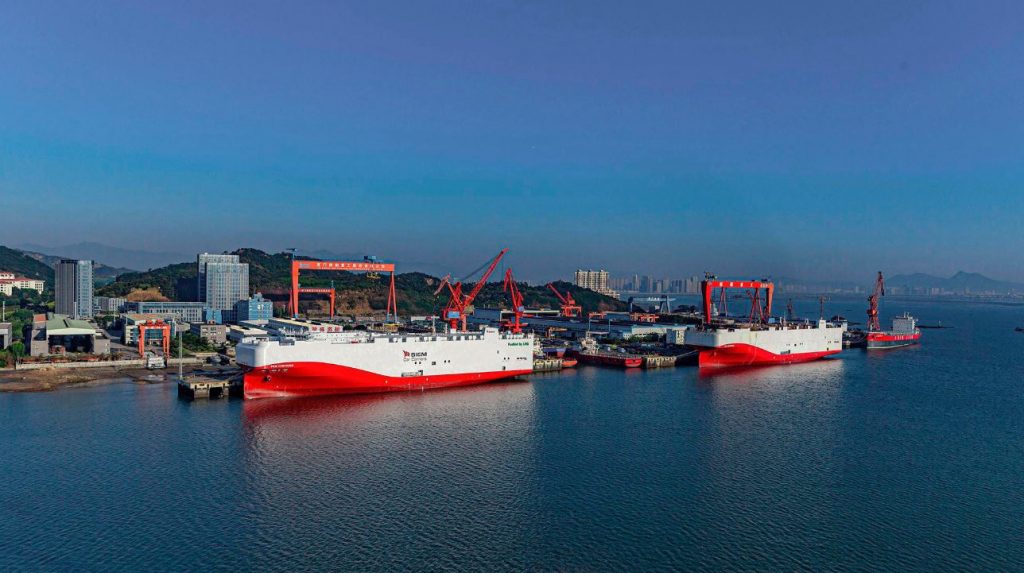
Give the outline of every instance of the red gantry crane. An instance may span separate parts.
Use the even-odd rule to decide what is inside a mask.
[[[391,263],[384,263],[377,261],[376,257],[364,257],[364,261],[336,261],[302,260],[293,259],[291,263],[291,283],[290,298],[288,307],[294,318],[298,318],[298,305],[300,292],[331,294],[332,289],[317,289],[300,287],[299,274],[301,270],[364,272],[369,273],[374,276],[379,272],[390,272],[390,283],[388,287],[388,296],[385,322],[398,321],[395,281],[395,265]],[[332,295],[332,316],[333,312],[333,293]]]
[[[466,331],[466,310],[472,303],[484,286],[503,256],[507,253],[508,248],[501,250],[490,262],[486,270],[469,294],[463,295],[462,290],[462,281],[458,281],[453,285],[447,277],[443,281],[437,292],[441,291],[441,287],[447,286],[450,294],[450,299],[444,311],[444,317],[452,330],[458,330],[461,323],[462,330]],[[479,268],[466,277],[473,276]]]
[[[512,321],[506,322],[504,326],[512,332],[517,334],[522,332],[522,319],[525,309],[523,302],[523,297],[514,279],[512,268],[506,269],[503,285],[503,291],[507,292],[511,301],[513,314],[514,316]]]
[[[880,297],[885,295],[884,281],[883,274],[879,270],[873,294],[868,298],[869,306],[867,311],[868,323],[868,332],[880,331],[879,314],[878,306]]]
[[[719,280],[710,274],[701,284],[703,301],[704,323],[709,325],[712,321],[712,298],[714,289],[722,289],[724,298],[724,290],[729,289],[750,289],[751,310],[748,318],[750,322],[766,323],[770,315],[774,293],[774,284],[766,280],[756,281],[737,281]],[[766,294],[762,304],[761,295],[762,288]]]
[[[561,315],[564,317],[572,318],[580,316],[582,313],[582,308],[574,299],[568,290],[564,295],[551,283],[545,285],[553,292],[560,302],[561,308]]]

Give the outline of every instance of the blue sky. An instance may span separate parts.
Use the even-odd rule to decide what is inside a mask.
[[[789,2],[778,5],[762,2],[474,2],[177,2],[4,2],[0,8],[0,243],[68,244],[84,240],[155,251],[193,252],[247,246],[359,252],[465,271],[504,246],[518,275],[535,280],[568,276],[578,266],[675,276],[701,273],[855,279],[870,284],[873,271],[950,273],[962,269],[1023,281],[1024,145],[1024,5],[1013,2]]]

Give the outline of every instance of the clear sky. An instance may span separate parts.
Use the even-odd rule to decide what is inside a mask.
[[[191,252],[247,246],[372,253],[400,261],[422,261],[465,272],[505,245],[520,276],[536,280],[568,276],[578,266],[675,276],[703,273],[855,279],[870,284],[872,271],[950,273],[962,269],[1024,282],[1024,4],[1017,2],[870,1],[564,2],[419,2],[58,2],[5,0],[0,9],[0,244],[93,242],[157,251]]]

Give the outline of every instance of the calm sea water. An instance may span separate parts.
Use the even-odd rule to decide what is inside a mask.
[[[1024,570],[1024,336],[1012,330],[1024,321],[1024,308],[1011,306],[888,302],[887,312],[909,310],[929,323],[940,320],[954,329],[925,331],[923,346],[880,354],[849,351],[833,361],[702,376],[694,369],[626,372],[591,368],[526,381],[408,395],[309,400],[178,402],[171,385],[143,386],[124,384],[43,394],[0,394],[0,571],[79,571],[520,570],[949,570]],[[832,311],[859,317],[861,301]]]

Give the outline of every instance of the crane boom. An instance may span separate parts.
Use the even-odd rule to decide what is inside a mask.
[[[574,317],[578,316],[582,313],[582,309],[573,298],[571,292],[567,292],[563,295],[551,282],[546,285],[555,295],[561,304],[561,314],[565,317]]]
[[[503,256],[507,253],[508,249],[502,249],[489,265],[487,269],[464,300],[463,308],[470,306],[476,297],[485,285],[488,279],[495,269]]]
[[[867,311],[868,323],[868,331],[881,331],[879,320],[879,301],[880,297],[885,295],[884,280],[882,272],[878,271],[875,287],[872,295],[868,298],[869,306]]]
[[[511,322],[505,325],[513,332],[518,334],[522,332],[522,320],[525,310],[523,297],[514,279],[512,269],[510,268],[506,270],[503,285],[503,290],[509,294],[514,318]]]
[[[448,281],[448,286],[451,296],[445,311],[445,318],[453,330],[457,330],[461,322],[462,329],[466,330],[466,320],[465,311],[469,307],[486,284],[487,280],[495,269],[503,256],[507,253],[508,249],[504,248],[490,262],[486,270],[470,292],[466,295],[462,295],[462,282],[458,280],[453,287]]]

